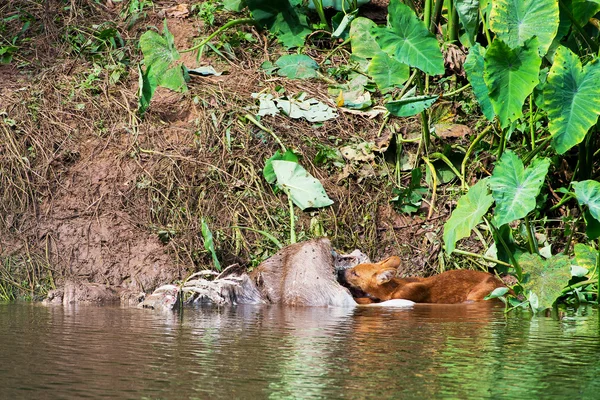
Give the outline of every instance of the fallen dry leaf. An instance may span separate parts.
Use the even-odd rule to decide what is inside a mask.
[[[163,10],[163,12],[167,17],[174,18],[184,18],[188,16],[189,14],[189,5],[185,3],[183,3],[168,8]]]
[[[435,129],[436,135],[441,138],[461,138],[467,135],[472,133],[471,129],[468,126],[460,124],[446,124],[442,123],[434,125]]]

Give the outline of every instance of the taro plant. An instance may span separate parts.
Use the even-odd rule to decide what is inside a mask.
[[[283,152],[277,151],[273,156],[266,161],[263,174],[268,183],[275,185],[276,188],[284,193],[288,198],[290,218],[290,243],[296,243],[295,219],[294,204],[302,210],[325,207],[334,203],[327,195],[320,181],[315,178],[306,171],[298,162],[298,156],[288,149]]]
[[[500,133],[497,149],[499,158],[491,177],[480,181],[459,199],[457,206],[443,229],[447,253],[453,253],[458,239],[468,236],[483,220],[492,234],[499,257],[504,259],[497,266],[509,265],[518,282],[515,293],[525,296],[525,303],[535,311],[546,309],[567,293],[580,300],[590,299],[588,287],[598,287],[596,262],[586,262],[590,278],[577,267],[582,267],[582,245],[576,244],[574,258],[567,257],[575,231],[567,238],[564,255],[542,254],[535,233],[536,227],[531,217],[535,213],[544,214],[548,211],[539,195],[550,166],[549,158],[536,158],[540,153],[549,156],[566,154],[576,146],[580,148],[572,177],[584,180],[572,183],[575,193],[562,189],[556,189],[564,196],[556,206],[565,204],[575,197],[583,211],[588,239],[594,239],[598,219],[593,213],[596,180],[591,180],[595,150],[593,137],[600,112],[597,80],[599,64],[596,56],[597,46],[583,25],[600,10],[600,5],[580,2],[557,2],[553,0],[521,1],[498,0],[493,2],[465,2],[456,8],[464,30],[464,43],[471,48],[465,64],[468,79],[484,116],[496,126]],[[521,141],[529,145],[522,159],[507,148]],[[518,230],[526,239],[526,245],[520,249],[511,238]],[[471,145],[466,154],[471,154],[486,130]],[[485,40],[476,42],[481,25]],[[491,204],[495,204],[492,218],[486,218]],[[473,23],[475,10],[480,14],[481,22]],[[547,186],[552,185],[554,179],[548,179]]]

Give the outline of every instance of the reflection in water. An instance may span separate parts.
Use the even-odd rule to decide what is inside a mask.
[[[271,306],[241,306],[230,308],[202,308],[178,314],[164,314],[136,309],[82,306],[69,308],[11,304],[0,306],[0,378],[2,398],[264,398],[468,398],[596,398],[600,387],[599,331],[597,311],[583,309],[560,320],[514,316],[504,317],[502,308],[487,304],[451,305],[416,305],[414,309],[356,308],[287,308]]]

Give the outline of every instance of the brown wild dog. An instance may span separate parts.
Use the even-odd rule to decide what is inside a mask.
[[[365,304],[396,299],[405,299],[420,303],[453,304],[467,302],[481,301],[495,289],[499,287],[505,287],[502,281],[491,274],[479,271],[467,270],[452,270],[426,278],[411,277],[407,278],[396,278],[397,269],[401,262],[399,257],[393,256],[378,263],[365,263],[339,272],[338,277],[339,282],[350,289],[356,302],[360,304]]]

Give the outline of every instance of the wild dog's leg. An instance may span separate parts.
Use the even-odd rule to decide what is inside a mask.
[[[375,301],[367,297],[361,297],[357,298],[354,298],[355,302],[359,304],[368,304],[375,303]]]
[[[467,296],[467,301],[482,301],[487,296],[495,289],[502,286],[502,285],[493,278],[491,278],[474,286]]]
[[[394,299],[405,299],[413,301],[418,303],[421,302],[429,302],[429,288],[425,284],[418,282],[412,282],[404,285],[395,291],[394,292],[391,298]]]

